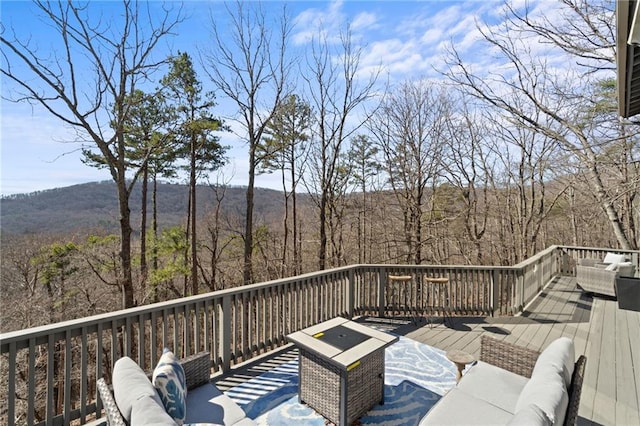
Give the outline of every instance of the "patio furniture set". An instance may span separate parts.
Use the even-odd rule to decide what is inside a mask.
[[[120,426],[133,425],[138,426],[153,425],[157,426],[185,424],[198,424],[203,426],[207,424],[246,426],[255,424],[233,400],[219,390],[210,380],[210,352],[202,352],[178,361],[173,359],[166,361],[174,356],[165,352],[154,371],[153,384],[142,369],[130,357],[121,357],[114,365],[112,377],[112,390],[103,378],[97,380],[97,386],[105,411],[108,426]],[[158,379],[160,375],[168,376],[164,380]],[[181,392],[174,392],[180,387]]]
[[[481,336],[480,359],[462,378],[457,385],[443,396],[421,421],[419,425],[459,425],[463,424],[524,425],[576,425],[578,410],[587,357],[581,355],[576,362],[573,341],[565,337],[555,340],[541,353],[486,336]]]
[[[603,259],[585,258],[579,259],[576,268],[576,283],[586,292],[615,297],[617,296],[616,287],[616,281],[622,277],[633,278],[635,273],[635,266],[623,254],[607,253]]]
[[[458,384],[443,396],[421,421],[421,425],[487,424],[575,425],[586,359],[583,355],[574,363],[574,343],[568,338],[559,338],[540,353],[482,335],[480,360],[475,363],[472,356],[461,351],[452,351],[446,355],[458,368]],[[399,340],[396,336],[339,317],[288,335],[289,340],[298,347],[299,355],[298,399],[336,425],[351,425],[378,403],[384,404],[384,368],[385,348]],[[150,380],[142,369],[128,357],[121,358],[114,365],[111,390],[103,378],[98,381],[98,390],[104,406],[108,425],[150,425],[203,424],[246,425],[255,424],[237,404],[210,382],[210,353],[203,352],[179,361],[166,349]],[[463,368],[470,362],[475,364],[461,377]]]

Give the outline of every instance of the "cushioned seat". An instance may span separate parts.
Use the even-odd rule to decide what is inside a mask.
[[[183,410],[171,410],[177,416],[185,415],[184,424],[213,425],[237,425],[242,426],[255,425],[254,421],[248,418],[240,407],[210,382],[210,356],[208,352],[202,352],[180,360],[175,359],[170,351],[165,351],[153,374],[155,382],[159,383],[160,387],[155,387],[137,363],[128,357],[123,357],[115,362],[112,379],[113,394],[103,377],[97,380],[97,388],[104,406],[108,424],[112,426],[142,425],[171,426],[184,423],[182,418],[177,419],[169,414],[161,398],[160,393],[168,392],[169,407],[174,407],[176,388],[179,384],[175,382],[175,378],[185,382],[188,389]],[[177,368],[176,375],[169,370]],[[176,364],[180,363],[180,369]]]
[[[486,336],[481,337],[480,360],[467,371],[458,384],[440,399],[421,421],[419,425],[513,425],[530,426],[569,425],[574,426],[576,422],[586,358],[581,355],[576,362],[573,340],[563,337],[554,340],[542,353]]]
[[[464,376],[457,387],[461,391],[465,392],[511,413],[514,413],[518,398],[522,390],[529,380],[527,378],[479,360]]]
[[[439,425],[443,426],[452,425],[462,425],[469,424],[472,418],[474,425],[507,425],[513,416],[513,413],[502,409],[483,400],[478,397],[473,396],[457,388],[453,388],[429,411],[427,416],[421,421],[420,425]]]
[[[188,408],[185,423],[205,423],[214,420],[218,423],[229,425],[235,425],[245,418],[245,413],[236,403],[212,384],[208,383],[189,391],[187,395],[187,401],[186,403]]]

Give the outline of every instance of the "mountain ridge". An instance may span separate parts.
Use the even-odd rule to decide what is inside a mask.
[[[87,230],[104,230],[110,233],[119,233],[117,192],[114,183],[110,181],[86,183],[23,194],[4,196],[0,198],[0,229],[3,234],[20,235],[43,233],[54,235]],[[183,184],[158,183],[158,220],[160,228],[180,224],[186,219],[188,200],[188,186]],[[282,216],[282,191],[263,188],[255,188],[255,215],[270,219]],[[226,186],[223,204],[224,212],[244,218],[246,207],[246,187]],[[199,216],[206,214],[215,203],[214,191],[208,185],[199,185],[197,191]],[[141,185],[136,185],[131,195],[130,203],[132,227],[138,231],[141,211]],[[151,192],[147,194],[148,219],[150,223],[151,207]]]

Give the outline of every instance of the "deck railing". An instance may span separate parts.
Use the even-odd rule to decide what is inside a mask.
[[[577,257],[603,257],[605,249],[552,246],[516,266],[355,265],[199,295],[0,335],[0,402],[0,424],[83,424],[100,416],[102,406],[96,395],[95,382],[98,377],[110,378],[112,365],[120,356],[129,355],[147,371],[151,371],[164,347],[170,347],[180,358],[207,349],[212,355],[212,371],[226,371],[234,365],[286,344],[286,335],[336,316],[352,317],[359,315],[392,316],[472,315],[477,316],[512,315],[522,310],[554,276],[570,273]],[[400,290],[387,278],[391,275],[411,276]],[[448,277],[448,284],[434,284],[429,278]],[[628,252],[638,268],[638,251]]]

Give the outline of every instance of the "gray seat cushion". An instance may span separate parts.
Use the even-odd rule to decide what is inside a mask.
[[[472,366],[462,378],[457,386],[457,389],[489,403],[511,413],[515,413],[515,409],[520,393],[530,379],[481,361],[478,361],[476,365]]]
[[[219,424],[232,425],[244,420],[246,416],[244,412],[236,403],[223,393],[214,384],[208,383],[188,391],[186,404],[187,408],[187,413],[185,423],[215,423]]]
[[[130,425],[141,426],[177,426],[176,421],[165,411],[164,406],[151,396],[144,396],[134,402],[132,406],[131,419]]]
[[[474,424],[475,425],[506,425],[512,419],[513,414],[485,401],[470,395],[457,388],[453,388],[439,401],[435,405],[420,422],[420,425],[436,425],[440,426]]]

